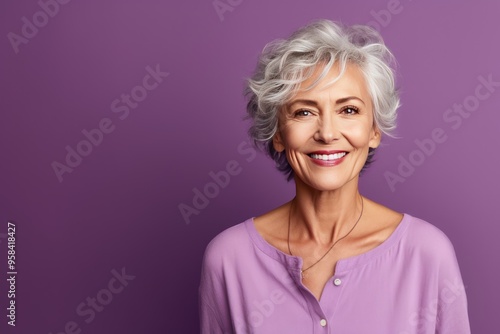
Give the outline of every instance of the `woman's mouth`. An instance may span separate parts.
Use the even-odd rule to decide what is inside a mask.
[[[348,153],[346,152],[337,152],[339,153],[331,154],[309,154],[309,155],[311,158],[325,161],[331,161],[339,159],[343,157]]]
[[[343,162],[348,152],[342,151],[338,151],[334,153],[325,154],[315,153],[308,154],[308,155],[311,159],[311,161],[315,163],[317,165],[325,167],[330,167],[335,166]]]

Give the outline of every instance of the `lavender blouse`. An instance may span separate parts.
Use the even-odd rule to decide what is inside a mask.
[[[364,254],[338,260],[335,274],[327,283],[319,300],[301,283],[300,272],[303,259],[282,252],[267,242],[256,229],[252,218],[225,230],[215,237],[207,246],[203,260],[199,296],[201,334],[222,334],[236,333],[303,334],[315,333],[327,334],[463,334],[470,333],[466,294],[454,249],[448,237],[434,225],[405,213],[403,219],[387,240]]]

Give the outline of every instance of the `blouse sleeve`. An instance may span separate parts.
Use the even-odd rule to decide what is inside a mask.
[[[207,247],[203,258],[201,278],[199,288],[199,315],[201,334],[232,334],[231,323],[229,317],[229,307],[227,304],[226,294],[222,278],[222,262],[218,246],[212,241]]]
[[[199,301],[200,323],[200,334],[227,334],[227,332],[224,332],[219,321],[218,314],[214,310],[210,304],[204,300],[201,295]]]
[[[436,327],[436,334],[470,334],[471,332],[469,321],[467,300],[466,293],[459,267],[454,248],[450,240],[445,237],[445,249],[439,268],[439,283],[438,309]]]

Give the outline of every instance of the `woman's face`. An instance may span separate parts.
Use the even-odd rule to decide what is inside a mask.
[[[332,190],[340,188],[352,180],[357,178],[367,158],[369,147],[375,148],[379,145],[381,135],[374,123],[372,102],[362,74],[358,67],[353,64],[348,64],[344,73],[338,81],[329,86],[325,84],[337,77],[339,70],[337,65],[333,66],[327,75],[312,89],[308,91],[303,90],[314,81],[321,72],[323,66],[318,66],[313,76],[301,84],[299,91],[282,109],[279,116],[279,128],[273,139],[274,148],[279,152],[285,150],[288,161],[295,173],[295,177],[314,188],[320,190]]]

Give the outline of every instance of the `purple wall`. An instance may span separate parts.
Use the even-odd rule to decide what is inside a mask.
[[[374,165],[362,178],[362,194],[395,209],[428,220],[444,231],[455,245],[468,295],[473,333],[491,333],[498,325],[500,231],[498,215],[493,209],[498,205],[500,66],[498,2],[474,1],[436,4],[430,1],[393,0],[361,1],[271,1],[217,0],[219,14],[211,1],[115,0],[101,1],[35,0],[23,1],[5,0],[0,3],[1,61],[0,182],[0,328],[2,333],[102,333],[198,333],[197,291],[203,250],[211,238],[224,229],[275,207],[292,198],[295,189],[275,170],[271,161],[248,146],[244,117],[243,79],[251,73],[263,45],[275,38],[283,37],[315,18],[326,18],[350,24],[371,22],[379,28],[399,62],[403,106],[400,110],[398,140],[386,139]],[[16,328],[7,324],[7,222],[16,223]],[[186,222],[179,210],[180,205],[192,206],[196,191],[203,191],[206,185],[213,196]],[[229,168],[233,173],[227,187],[210,188],[211,174]]]

